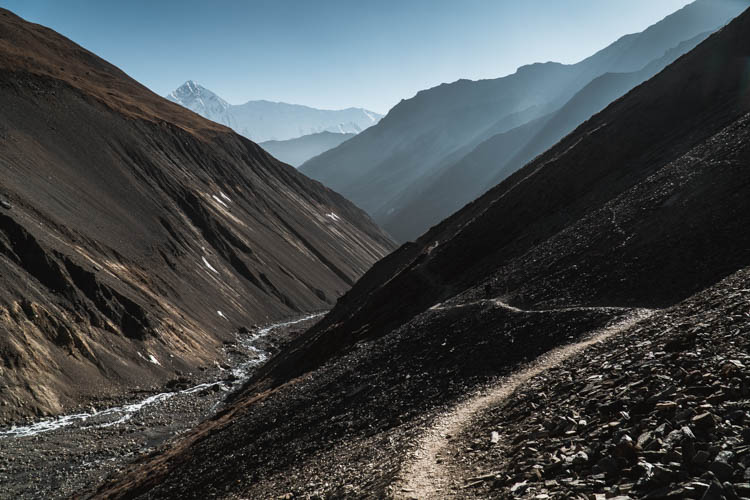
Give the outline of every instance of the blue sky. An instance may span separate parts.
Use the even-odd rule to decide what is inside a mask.
[[[511,73],[520,65],[540,61],[577,62],[625,34],[640,31],[691,1],[685,0],[245,0],[179,0],[0,0],[0,5],[33,22],[47,25],[116,65],[162,96],[191,78],[235,104],[258,98],[334,109],[357,106],[383,113],[403,98],[409,98],[422,89],[463,78],[494,78]]]

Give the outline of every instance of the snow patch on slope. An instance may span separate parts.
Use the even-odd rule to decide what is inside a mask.
[[[204,264],[208,269],[216,274],[219,274],[219,272],[209,263],[205,257],[201,257]]]

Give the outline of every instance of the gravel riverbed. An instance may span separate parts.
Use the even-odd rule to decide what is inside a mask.
[[[221,409],[226,396],[241,385],[278,347],[320,319],[321,313],[272,324],[239,334],[236,342],[227,346],[225,362],[200,372],[189,374],[174,380],[158,391],[136,392],[126,397],[94,403],[91,409],[55,418],[48,418],[20,426],[0,428],[0,499],[67,498],[84,487],[97,483],[116,470],[169,439],[182,434]]]

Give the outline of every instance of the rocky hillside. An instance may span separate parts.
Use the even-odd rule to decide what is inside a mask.
[[[70,406],[137,386],[145,387],[218,359],[223,341],[232,338],[239,327],[307,311],[327,309],[376,261],[392,249],[392,243],[363,212],[337,194],[273,159],[254,143],[148,91],[118,69],[52,31],[0,10],[0,214],[0,422],[12,422],[22,416],[58,413]]]
[[[749,272],[747,268],[712,287],[626,331],[619,336],[531,380],[511,398],[491,410],[454,439],[456,446],[445,454],[447,461],[457,482],[442,497],[485,498],[511,494],[514,498],[539,498],[538,494],[556,498],[588,497],[593,494],[664,499],[750,498],[750,435],[747,424],[750,408],[750,357],[746,351],[750,339]]]
[[[474,81],[462,80],[423,91],[395,106],[379,124],[338,147],[311,160],[301,167],[302,172],[340,192],[371,214],[376,221],[398,241],[413,241],[431,227],[477,197],[550,147],[612,101],[659,71],[749,6],[749,0],[697,0],[640,33],[626,36],[581,62],[570,65],[547,63],[524,66],[512,75],[492,80]],[[514,135],[510,147],[505,147],[508,134]]]
[[[750,236],[745,229],[750,218],[750,101],[746,70],[750,55],[750,10],[679,60],[602,111],[544,154],[419,239],[382,259],[339,301],[333,311],[263,367],[226,410],[169,447],[140,461],[98,490],[98,498],[183,497],[265,498],[421,496],[403,486],[426,440],[450,440],[434,426],[461,401],[503,383],[502,377],[556,346],[573,342],[602,330],[612,334],[601,352],[610,364],[586,368],[586,377],[601,373],[602,379],[564,381],[545,390],[568,391],[534,396],[563,404],[566,395],[582,387],[597,401],[633,389],[619,407],[583,408],[567,412],[581,417],[573,426],[550,414],[515,414],[513,422],[519,429],[538,421],[538,432],[587,430],[602,446],[589,451],[569,442],[553,456],[546,454],[553,442],[537,443],[521,461],[509,464],[496,457],[472,480],[500,498],[532,491],[523,481],[555,480],[545,487],[564,496],[574,487],[601,495],[630,491],[642,493],[662,488],[663,477],[671,477],[668,487],[701,488],[682,472],[681,459],[668,451],[691,437],[682,427],[688,418],[702,465],[688,471],[702,475],[706,462],[716,477],[702,478],[706,489],[721,486],[724,497],[743,477],[737,430],[719,424],[742,388],[742,362],[736,349],[706,362],[728,374],[707,373],[708,365],[687,354],[682,367],[658,367],[648,361],[676,362],[670,353],[695,353],[713,329],[702,317],[721,317],[741,349],[743,337],[742,287],[733,279],[718,286],[719,296],[706,289],[750,265]],[[485,428],[477,452],[500,440],[515,446],[530,438],[523,433],[497,438]],[[662,348],[657,334],[678,339]],[[639,386],[637,378],[651,372],[654,378]],[[653,453],[634,456],[636,444]],[[632,337],[632,354],[620,354]],[[688,311],[697,304],[704,312],[694,315]],[[716,398],[703,403],[687,396]],[[715,442],[728,437],[725,451]],[[651,465],[635,468],[641,457]],[[711,420],[720,432],[709,434]],[[534,494],[547,494],[535,483]],[[717,347],[729,340],[716,337]],[[646,476],[642,484],[626,486]]]

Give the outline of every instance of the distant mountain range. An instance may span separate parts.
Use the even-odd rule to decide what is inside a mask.
[[[343,194],[366,211],[397,240],[404,241],[413,239],[502,180],[559,140],[608,104],[660,71],[743,11],[750,3],[746,0],[698,0],[640,33],[624,36],[609,46],[577,64],[541,63],[522,67],[513,75],[492,80],[475,81],[461,80],[419,92],[415,97],[399,102],[380,123],[339,146],[305,163],[300,170]]]
[[[282,141],[267,141],[258,144],[262,147],[276,158],[295,167],[298,167],[308,160],[339,145],[345,141],[355,136],[355,133],[335,133],[327,131]]]
[[[190,80],[166,96],[166,98],[189,109],[210,120],[228,126],[240,134],[256,142],[281,141],[324,132],[344,134],[356,134],[378,123],[383,115],[360,108],[349,108],[341,110],[323,110],[300,105],[262,100],[249,101],[240,105],[231,105],[215,93]]]

